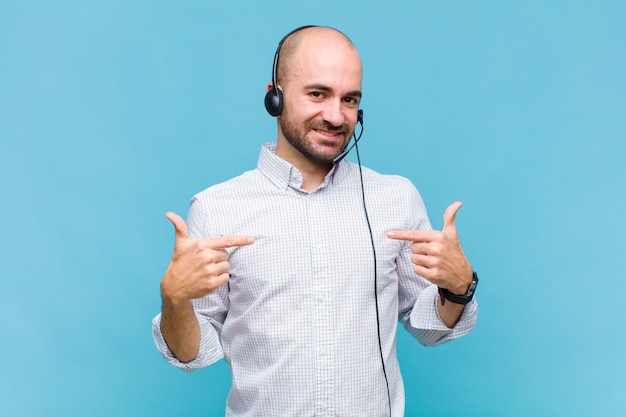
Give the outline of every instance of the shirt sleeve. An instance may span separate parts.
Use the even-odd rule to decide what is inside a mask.
[[[221,330],[229,307],[228,284],[225,284],[212,293],[205,297],[192,301],[201,332],[200,344],[198,354],[194,360],[184,363],[178,360],[171,352],[164,339],[160,328],[161,314],[157,315],[152,322],[152,330],[154,343],[158,350],[169,363],[187,372],[211,365],[224,357],[221,341]],[[195,239],[215,236],[212,232],[210,219],[200,202],[194,196],[187,218],[187,227],[190,238]]]
[[[437,346],[470,333],[473,329],[476,323],[478,308],[476,299],[467,304],[457,324],[451,329],[446,326],[440,318],[437,306],[438,298],[438,287],[414,272],[413,265],[410,260],[411,253],[410,248],[410,242],[405,242],[397,261],[397,266],[399,294],[399,318],[406,330],[422,344],[426,346]],[[431,230],[432,228],[428,219],[425,206],[418,191],[414,187],[409,204],[409,211],[412,215],[407,222],[407,229],[422,230]]]
[[[401,320],[406,330],[410,333],[422,344],[426,346],[436,346],[450,341],[470,333],[473,329],[476,322],[478,307],[475,299],[466,305],[464,310],[457,324],[451,329],[446,326],[440,318],[436,304],[438,301],[438,289],[436,285],[430,283],[419,295],[412,309],[401,316]]]

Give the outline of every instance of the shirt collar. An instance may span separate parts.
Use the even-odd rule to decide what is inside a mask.
[[[299,170],[294,166],[276,155],[276,142],[263,143],[256,168],[273,183],[278,187],[285,190],[289,187],[299,190],[301,190],[303,178]],[[326,187],[329,183],[333,183],[338,181],[345,176],[347,169],[348,162],[343,160],[333,166],[326,176],[324,181],[318,189]]]

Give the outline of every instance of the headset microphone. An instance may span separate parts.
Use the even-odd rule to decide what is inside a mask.
[[[333,163],[336,164],[343,160],[347,155],[357,144],[361,137],[363,133],[363,110],[359,108],[357,116],[357,123],[359,123],[361,127],[361,130],[357,138],[356,133],[356,125],[355,127],[355,131],[353,132],[354,142],[350,147],[346,149],[333,159]]]

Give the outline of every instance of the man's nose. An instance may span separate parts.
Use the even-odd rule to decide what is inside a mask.
[[[341,103],[339,100],[332,100],[327,103],[323,113],[323,117],[325,121],[331,124],[332,126],[337,127],[343,126],[345,122],[345,118],[343,114]]]

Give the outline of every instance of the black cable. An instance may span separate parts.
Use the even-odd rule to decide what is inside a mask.
[[[381,336],[380,325],[380,317],[378,299],[378,290],[377,259],[376,252],[372,230],[366,206],[364,184],[361,164],[358,146],[357,145],[358,140],[356,140],[353,145],[355,147],[360,177],[362,197],[363,207],[366,220],[369,232],[372,248],[374,264],[374,289],[376,313],[377,334],[379,350],[383,374],[385,379],[390,417],[392,416],[389,383],[384,359]]]

